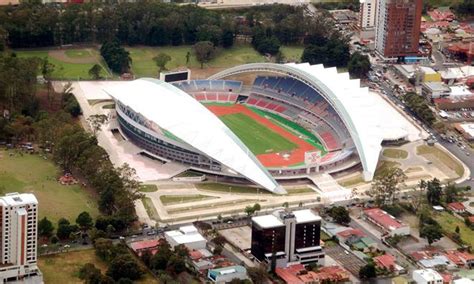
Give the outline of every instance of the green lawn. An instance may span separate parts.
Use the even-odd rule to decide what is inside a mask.
[[[154,220],[157,221],[159,220],[159,215],[150,197],[143,197],[141,200],[146,210],[149,217]]]
[[[126,48],[130,53],[132,60],[132,72],[138,77],[156,77],[158,74],[158,69],[152,58],[161,52],[167,54],[173,59],[166,65],[167,69],[172,70],[180,67],[199,68],[200,64],[196,59],[193,52],[192,46],[188,45],[182,46],[146,47],[128,47]],[[249,44],[237,44],[228,49],[218,48],[214,59],[204,65],[205,67],[218,68],[227,68],[238,65],[249,63],[266,62],[266,58],[260,54]],[[281,50],[288,61],[299,61],[304,48],[297,46],[282,46]],[[190,52],[190,59],[188,63],[186,61],[186,54]]]
[[[54,70],[51,76],[56,79],[75,79],[73,80],[82,79],[89,79],[91,78],[88,72],[94,64],[92,63],[70,63],[58,60],[49,56],[47,51],[28,51],[23,50],[19,51],[14,51],[18,57],[34,57],[43,58],[47,57],[50,63],[54,64]],[[103,68],[101,75],[105,77],[110,76],[107,71]],[[103,66],[105,65],[101,62],[96,62],[99,64]],[[76,51],[76,55],[78,54]]]
[[[417,147],[417,153],[418,155],[427,156],[428,160],[432,157],[433,157],[437,160],[445,165],[455,172],[457,175],[462,176],[464,172],[464,169],[462,165],[452,158],[449,154],[442,150],[434,146],[433,146],[422,145]]]
[[[219,117],[241,140],[255,155],[275,152],[288,151],[297,148],[297,145],[257,122],[245,114],[239,113],[231,114]]]
[[[378,176],[382,173],[389,167],[400,167],[401,164],[396,162],[388,161],[384,160],[380,162],[379,163],[374,174],[376,178]]]
[[[9,151],[1,151],[0,153],[0,190],[2,194],[9,192],[21,192],[34,193],[39,202],[39,218],[46,217],[55,223],[59,218],[64,217],[74,222],[80,212],[87,211],[95,218],[98,214],[96,198],[79,185],[63,186],[57,180],[60,173],[57,167],[49,160],[45,160],[38,155],[25,154],[22,156],[16,154],[10,158]]]
[[[70,50],[66,50],[65,53],[68,57],[73,58],[84,58],[91,57],[92,55],[92,54],[89,50],[83,49],[68,49]]]
[[[358,175],[353,177],[341,180],[338,182],[341,186],[346,187],[354,186],[355,185],[365,183],[364,179],[363,179],[362,175]]]
[[[38,265],[44,277],[44,283],[84,283],[78,276],[78,272],[83,265],[87,263],[92,263],[104,273],[107,271],[107,264],[105,263],[96,256],[93,249],[77,251],[38,257]],[[147,273],[140,280],[134,283],[158,283],[151,274]]]
[[[288,130],[294,134],[298,136],[303,136],[302,139],[303,139],[312,145],[323,151],[324,156],[327,152],[323,146],[320,141],[313,133],[302,126],[279,115],[269,112],[258,109],[254,107],[248,107],[253,111],[262,116],[266,118]]]
[[[437,222],[440,224],[444,231],[451,233],[454,233],[457,226],[459,226],[461,239],[465,242],[472,247],[474,246],[474,235],[472,230],[466,226],[464,222],[456,217],[446,212],[442,212],[438,213],[435,213],[434,216]]]
[[[158,189],[156,185],[148,184],[143,184],[139,189],[140,192],[156,192]]]
[[[198,183],[195,185],[197,189],[211,191],[229,193],[252,194],[258,194],[256,193],[267,195],[271,193],[264,189],[253,187],[240,185],[236,185],[217,183]],[[315,191],[308,187],[301,187],[299,188],[294,188],[286,189],[289,195],[306,194],[311,193],[315,193]]]
[[[284,56],[286,61],[291,62],[300,62],[302,54],[303,54],[304,48],[303,46],[282,46],[280,49]]]
[[[160,196],[160,198],[161,202],[165,205],[167,205],[175,203],[184,203],[194,201],[199,201],[208,199],[212,199],[215,197],[204,195],[162,195],[164,196]]]
[[[406,159],[408,156],[408,152],[404,150],[396,149],[384,149],[383,152],[383,156],[390,158],[399,159]]]

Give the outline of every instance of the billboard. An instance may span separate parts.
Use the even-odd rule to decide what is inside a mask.
[[[173,82],[189,80],[190,78],[190,70],[188,69],[186,70],[170,72],[161,72],[160,75],[160,80],[170,83]]]
[[[314,166],[319,164],[321,159],[321,151],[319,150],[315,150],[313,151],[309,151],[305,152],[305,165],[308,166]]]

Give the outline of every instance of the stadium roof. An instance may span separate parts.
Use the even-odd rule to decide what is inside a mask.
[[[348,73],[338,73],[336,68],[326,68],[322,65],[311,65],[307,63],[298,64],[292,63],[285,64],[263,63],[255,63],[236,66],[213,75],[208,79],[220,79],[229,76],[249,72],[267,72],[293,77],[307,84],[317,91],[337,112],[346,126],[355,144],[363,166],[365,180],[372,180],[382,147],[381,143],[385,140],[395,140],[404,138],[412,141],[420,139],[421,132],[402,115],[398,112],[386,101],[380,95],[370,92],[368,88],[360,88],[360,80],[351,80]]]
[[[105,90],[109,95],[169,132],[199,152],[215,160],[257,184],[274,193],[282,194],[287,193],[274,179],[250,151],[223,122],[205,107],[186,93],[172,85],[156,79],[147,78],[128,82],[119,86],[113,86]]]

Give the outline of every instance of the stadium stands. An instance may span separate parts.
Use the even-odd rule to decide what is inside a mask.
[[[242,88],[242,82],[238,81],[224,80],[193,80],[191,81],[186,81],[173,83],[173,85],[181,89],[193,97],[197,100],[203,102],[235,102]]]

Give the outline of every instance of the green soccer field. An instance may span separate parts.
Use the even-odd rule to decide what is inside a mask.
[[[265,127],[245,114],[239,113],[235,114],[230,114],[219,117],[255,155],[285,151],[289,151],[298,147],[296,144],[279,135],[279,134]]]

